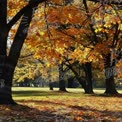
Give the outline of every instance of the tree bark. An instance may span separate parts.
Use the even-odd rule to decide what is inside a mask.
[[[86,93],[89,94],[93,94],[94,93],[93,90],[92,78],[93,80],[92,75],[92,67],[91,62],[88,62],[84,64],[84,69],[86,77],[86,90],[87,88]]]
[[[16,101],[15,103],[14,100],[12,98],[12,92],[11,88],[12,86],[13,72],[13,68],[10,66],[6,64],[6,65],[2,67],[5,69],[1,70],[2,72],[0,74],[0,104],[9,104],[16,105]]]
[[[59,91],[63,91],[66,92],[66,86],[64,78],[64,74],[65,72],[63,70],[63,64],[60,64],[59,67]]]
[[[12,98],[12,92],[11,90],[13,77],[14,71],[18,61],[20,54],[20,52],[22,48],[24,41],[27,35],[28,29],[34,13],[33,8],[29,7],[27,11],[25,11],[22,17],[22,19],[20,23],[20,25],[15,36],[13,43],[10,50],[9,55],[7,55],[7,39],[10,28],[8,28],[7,19],[7,0],[0,0],[0,104],[11,104],[15,105],[16,103]],[[25,16],[27,18],[26,21],[27,21],[26,26],[23,24],[25,20]],[[34,7],[39,6],[36,3]],[[26,29],[26,32],[23,30]]]
[[[105,93],[108,94],[115,94],[119,93],[117,92],[114,78],[115,68],[114,70],[115,66],[115,62],[111,63],[111,54],[109,53],[108,55],[104,56],[104,61],[105,75],[105,79],[106,77],[105,82],[106,88]]]
[[[68,88],[73,88],[74,78],[75,77],[70,77],[68,80]]]
[[[7,24],[7,0],[0,0],[0,104],[15,104],[15,103],[12,98],[11,88],[12,86],[12,80],[13,76],[12,67],[11,68],[7,62],[7,50],[6,52],[7,46],[7,39],[8,35]]]
[[[53,83],[51,82],[49,82],[49,86],[50,90],[53,90]]]
[[[66,85],[64,80],[60,80],[59,83],[59,91],[67,92],[66,91]]]

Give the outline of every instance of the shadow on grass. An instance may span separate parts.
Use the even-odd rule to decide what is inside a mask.
[[[30,91],[26,90],[28,91],[14,91],[12,92],[15,97],[25,97],[29,96],[27,97],[36,96],[34,97],[39,96],[62,96],[60,95],[65,96],[74,96],[78,95],[79,96],[83,94],[81,93],[76,93],[68,92],[54,91],[32,91],[34,90]]]
[[[54,95],[56,94],[52,92],[40,91],[13,91],[13,94],[18,97],[23,96],[47,96]]]

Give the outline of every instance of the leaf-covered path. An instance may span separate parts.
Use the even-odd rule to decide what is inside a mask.
[[[50,91],[46,90],[39,88],[41,89],[22,89],[14,90],[14,94],[13,95],[15,99],[20,105],[16,106],[0,106],[0,122],[122,122],[122,100],[121,96],[119,97],[115,96],[111,97],[110,96],[92,95],[84,95],[81,91],[75,90],[77,91],[69,90],[73,92],[65,93],[54,91]]]

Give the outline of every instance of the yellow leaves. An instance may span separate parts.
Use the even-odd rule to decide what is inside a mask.
[[[51,65],[48,61],[46,64],[46,67],[50,67]]]
[[[77,60],[82,63],[84,63],[89,61],[88,56],[88,55],[90,51],[90,49],[88,48],[84,48],[82,51],[82,48],[84,47],[80,46],[73,51],[75,52],[71,52],[69,55],[69,57],[75,60]]]
[[[105,23],[104,26],[106,28],[110,28],[112,25],[109,23]]]
[[[74,17],[70,14],[68,14],[68,17],[71,19]]]
[[[99,8],[99,12],[94,13],[92,17],[92,18],[94,22],[93,22],[96,34],[97,33],[101,33],[100,32],[104,33],[108,33],[106,34],[110,33],[110,35],[113,29],[112,27],[118,23],[119,24],[121,24],[121,17],[119,11],[115,12],[115,11],[111,6],[107,5],[106,5],[103,11],[102,7],[100,10]],[[117,14],[118,12],[118,16]]]
[[[102,28],[97,28],[99,29],[95,29],[96,34],[97,33],[102,31]]]
[[[50,60],[49,61],[49,63],[56,62],[61,62],[62,61],[61,57],[68,55],[74,60],[78,60],[81,62],[93,61],[93,60],[97,59],[98,54],[103,53],[108,53],[110,49],[106,46],[109,45],[111,41],[111,39],[107,40],[107,42],[104,42],[104,39],[102,40],[99,34],[104,33],[106,33],[111,36],[113,35],[114,31],[112,30],[113,24],[119,23],[119,29],[122,30],[122,29],[119,18],[116,16],[115,13],[111,7],[107,5],[105,7],[105,12],[107,12],[103,14],[103,9],[97,9],[101,6],[98,4],[93,4],[92,2],[88,2],[89,9],[89,13],[87,15],[86,13],[82,8],[82,4],[78,5],[77,3],[72,3],[72,5],[68,5],[64,6],[63,0],[50,0],[50,3],[51,2],[49,6],[47,4],[45,11],[47,16],[43,16],[45,15],[44,11],[44,7],[41,7],[41,3],[35,13],[35,17],[33,17],[32,22],[30,26],[27,42],[29,49],[34,53],[34,57],[38,59]],[[90,48],[89,41],[90,37],[92,33],[90,28],[89,27],[90,22],[91,24],[91,20],[92,18],[93,20],[93,26],[98,36],[98,40],[103,41],[103,43],[97,44],[97,45],[93,47],[97,53],[97,55],[92,55],[95,53],[90,53],[91,50],[80,45],[88,45]],[[16,2],[19,0],[14,1],[10,0],[9,1],[9,15],[10,17],[13,13],[15,14],[19,9],[15,8],[15,6],[21,7],[26,5],[27,3],[23,1]],[[71,47],[72,45],[75,49],[73,53],[73,51],[69,51],[69,47]],[[12,29],[11,33],[15,33],[17,31],[13,30]],[[90,20],[87,16],[92,16]],[[51,65],[47,63],[47,67]],[[111,12],[114,13],[114,14],[110,14]],[[54,4],[58,4],[58,6],[56,5]],[[53,4],[54,6],[51,5]]]
[[[119,30],[121,30],[122,32],[122,24],[119,25]]]
[[[100,28],[100,27],[94,30],[96,31],[94,32],[99,33],[100,32],[105,33],[109,33],[109,30],[104,28]]]
[[[37,32],[41,35],[39,36],[44,36],[45,33],[43,31],[39,31]]]

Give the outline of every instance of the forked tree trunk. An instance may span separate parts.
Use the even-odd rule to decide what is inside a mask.
[[[86,75],[86,79],[83,79],[80,75],[79,77],[79,73],[76,71],[74,69],[71,65],[67,65],[72,71],[74,73],[77,80],[84,90],[85,93],[88,94],[93,94],[92,80],[92,67],[91,62],[87,62],[89,63],[84,64],[84,70]]]
[[[11,91],[13,77],[14,71],[18,61],[19,55],[20,57],[20,52],[22,48],[25,39],[26,39],[29,26],[32,19],[33,13],[34,15],[33,7],[37,7],[38,5],[38,3],[34,4],[33,6],[29,6],[26,11],[22,14],[23,11],[17,14],[18,15],[7,24],[7,0],[0,0],[0,104],[11,104],[15,105],[16,104],[12,98],[12,89]],[[7,39],[9,31],[11,28],[18,20],[22,15],[22,18],[18,29],[13,40],[14,40],[10,50],[9,55],[7,55]],[[26,26],[22,23],[24,23],[26,22]],[[26,31],[23,30],[27,29],[26,30]],[[25,19],[26,17],[26,20]]]
[[[106,88],[105,93],[108,94],[116,94],[119,92],[117,92],[114,78],[115,69],[113,68],[115,68],[115,64],[113,63],[111,63],[111,54],[110,53],[104,57],[104,61],[105,75],[105,79],[106,77],[105,82]]]

